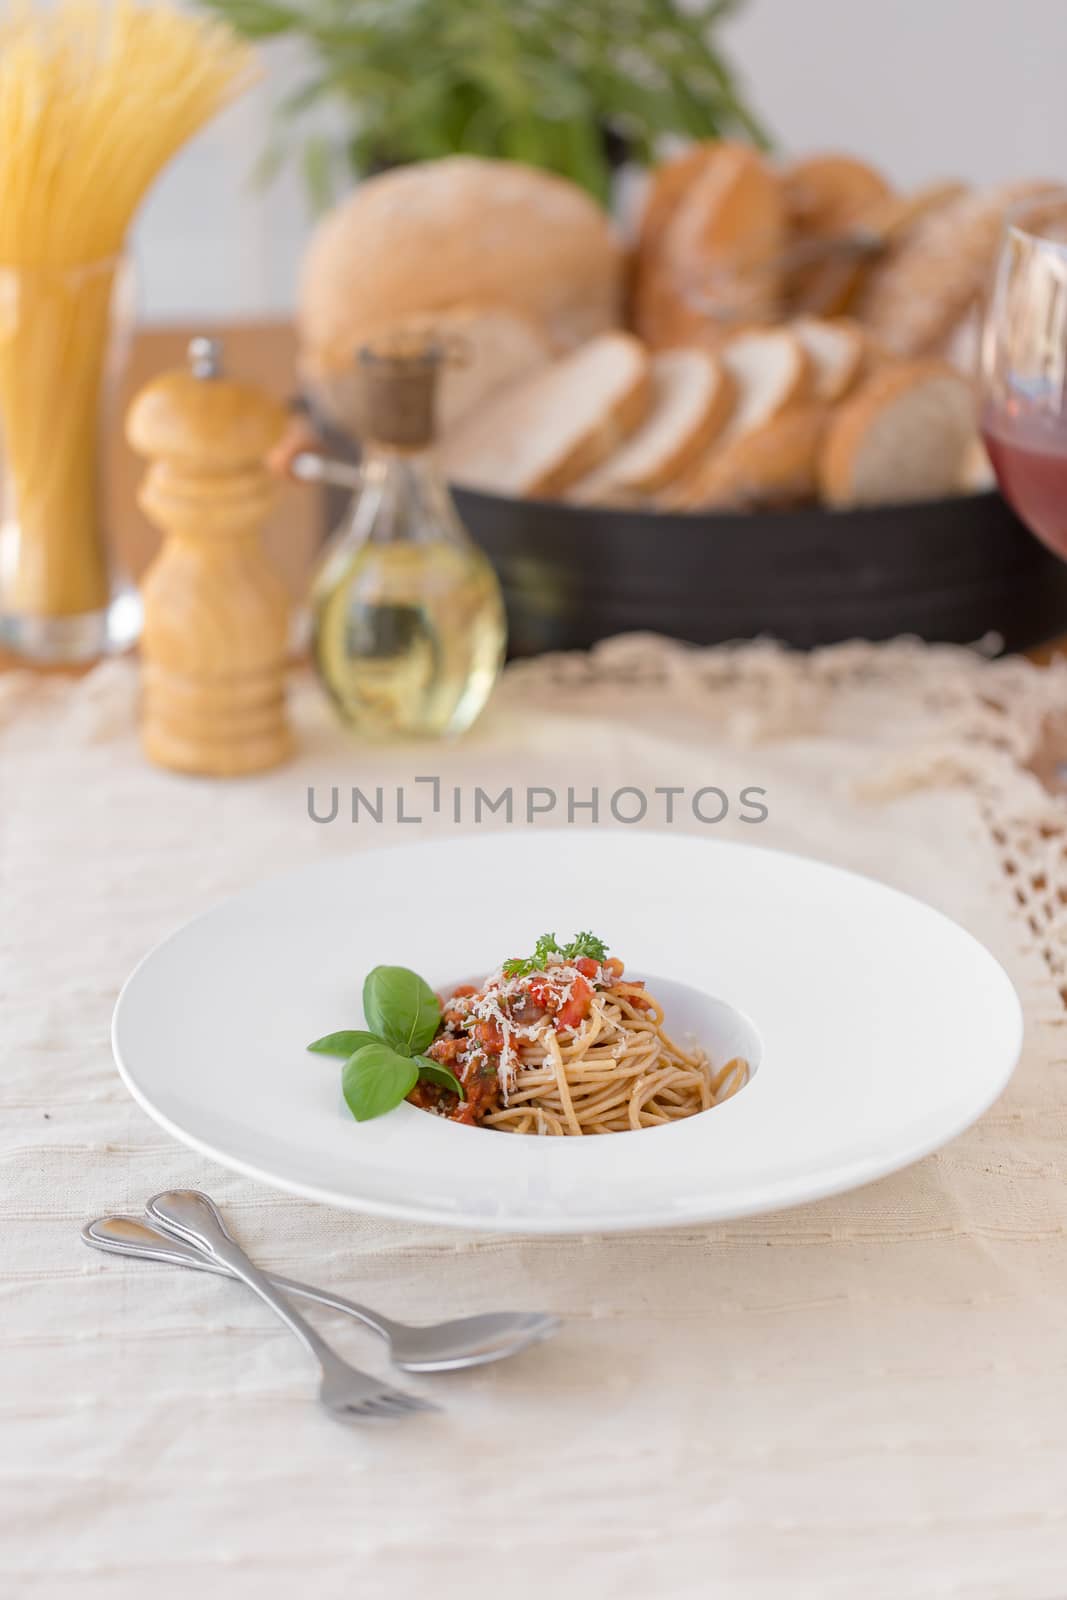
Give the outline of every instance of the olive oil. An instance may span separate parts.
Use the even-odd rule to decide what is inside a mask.
[[[352,727],[371,737],[450,734],[466,730],[482,710],[499,672],[505,639],[505,623],[495,574],[477,550],[463,551],[441,541],[422,545],[366,545],[350,553],[334,581],[324,584],[315,596],[313,615],[315,660],[322,679],[340,714]]]
[[[465,731],[483,709],[502,666],[507,629],[499,585],[490,563],[470,539],[432,459],[432,394],[437,357],[424,350],[412,355],[362,353],[364,453],[360,484],[346,519],[328,552],[312,592],[313,659],[325,687],[342,718],[357,732],[371,738],[447,735]]]

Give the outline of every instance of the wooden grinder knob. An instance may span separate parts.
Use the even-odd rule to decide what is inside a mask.
[[[139,491],[139,505],[165,535],[163,547],[144,578],[142,739],[148,757],[164,767],[220,777],[250,773],[277,765],[292,752],[285,707],[285,674],[290,608],[284,586],[264,555],[260,536],[276,490],[265,459],[282,435],[287,421],[283,408],[259,390],[221,377],[218,347],[213,341],[193,340],[189,368],[165,373],[147,385],[132,401],[125,428],[132,448],[151,461]]]

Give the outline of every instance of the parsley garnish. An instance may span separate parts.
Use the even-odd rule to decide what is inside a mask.
[[[603,963],[607,956],[608,947],[603,940],[590,932],[580,932],[563,951],[566,958],[572,960],[584,957]]]
[[[603,940],[589,932],[579,932],[567,945],[559,946],[554,933],[544,934],[538,939],[533,956],[526,958],[511,958],[503,964],[502,971],[506,977],[526,976],[545,969],[549,956],[555,953],[565,961],[574,961],[583,957],[602,963],[606,958],[608,947]]]

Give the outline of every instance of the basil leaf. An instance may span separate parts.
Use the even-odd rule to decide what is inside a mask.
[[[421,977],[404,967],[377,966],[368,974],[363,987],[363,1007],[368,1027],[391,1047],[405,1056],[413,1056],[426,1049],[433,1039],[440,1022],[441,1011],[439,999]]]
[[[466,1100],[467,1096],[460,1082],[449,1069],[421,1055],[415,1058],[419,1079],[431,1082],[456,1094],[460,1100]]]
[[[371,1120],[393,1109],[404,1100],[417,1081],[418,1069],[413,1061],[399,1054],[379,1040],[364,1045],[347,1060],[343,1069],[342,1086],[345,1099],[356,1121]]]
[[[345,1030],[326,1035],[307,1046],[308,1051],[347,1059],[365,1044],[377,1042],[375,1035],[365,1030]]]

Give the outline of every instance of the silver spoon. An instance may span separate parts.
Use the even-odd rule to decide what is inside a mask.
[[[393,1364],[412,1372],[438,1372],[477,1366],[500,1360],[552,1336],[561,1325],[557,1316],[529,1311],[488,1313],[419,1327],[398,1323],[345,1298],[279,1275],[269,1274],[270,1282],[279,1289],[352,1316],[387,1339]],[[226,1267],[191,1245],[135,1217],[116,1215],[97,1219],[82,1228],[82,1238],[92,1247],[112,1253],[184,1266],[226,1277],[235,1275]]]

